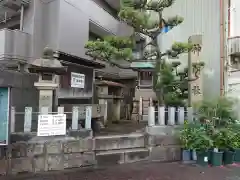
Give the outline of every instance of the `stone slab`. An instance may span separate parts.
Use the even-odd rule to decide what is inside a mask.
[[[150,127],[146,127],[146,133],[150,135],[174,135],[176,133],[177,129],[180,126],[154,126]]]
[[[154,147],[150,147],[149,150],[149,160],[154,161],[165,162],[180,161],[181,159],[181,148],[176,146],[177,147],[169,147],[158,146]]]
[[[82,161],[82,154],[80,153],[73,153],[71,154],[64,154],[63,161],[64,165],[64,169],[74,168],[81,167],[83,159]]]
[[[96,164],[95,157],[95,153],[93,152],[86,152],[84,153],[78,153],[64,154],[64,169],[75,168],[81,167],[92,166]]]
[[[51,142],[47,142],[45,143],[46,153],[49,154],[58,154],[62,153],[63,149],[62,142],[60,141],[55,141]]]
[[[12,174],[25,173],[29,172],[33,172],[32,159],[27,157],[25,158],[17,158],[11,159],[11,170]]]
[[[173,146],[171,147],[167,147],[167,153],[168,151],[167,156],[168,161],[180,161],[181,159],[181,147],[179,146]]]
[[[110,151],[108,152],[100,153],[96,154],[96,162],[98,166],[109,166],[113,165],[122,164],[124,163],[124,152],[120,151]]]
[[[46,164],[45,166],[46,162],[45,164],[46,158],[43,156],[35,156],[33,159],[33,170],[36,174],[38,172],[42,172],[48,169],[47,168],[46,166],[45,168]]]
[[[64,164],[63,155],[61,154],[57,154],[53,155],[48,155],[46,158],[45,165],[45,169],[46,171],[50,171],[63,170],[64,168]]]
[[[99,151],[108,150],[116,150],[121,149],[140,148],[144,148],[145,146],[145,138],[143,134],[141,133],[136,133],[138,134],[119,135],[113,136],[109,136],[99,137],[95,138],[95,150],[101,150]]]
[[[144,161],[149,159],[149,150],[147,149],[131,149],[133,150],[125,151],[124,154],[124,163],[131,163],[135,162]]]
[[[45,153],[44,150],[45,149],[44,144],[36,143],[29,143],[28,146],[28,156],[27,154],[28,158],[30,156],[43,155]]]
[[[27,142],[17,142],[19,143],[14,143],[9,145],[9,149],[11,153],[11,157],[14,158],[27,157],[28,153],[28,146]]]
[[[75,130],[77,131],[70,130],[68,133],[69,136],[76,138],[92,138],[93,136],[92,130],[82,129],[80,130]]]
[[[63,143],[63,152],[66,153],[74,153],[85,152],[92,151],[93,147],[93,140],[89,138],[85,138],[87,139],[79,139],[68,141]]]
[[[166,146],[179,145],[179,141],[176,136],[168,135],[149,135],[148,138],[148,146]]]
[[[166,147],[158,146],[156,147],[150,147],[149,150],[149,160],[152,161],[166,162],[168,158],[167,157],[167,149]]]

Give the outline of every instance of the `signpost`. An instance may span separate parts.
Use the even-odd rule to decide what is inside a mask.
[[[83,74],[71,72],[71,87],[75,88],[79,88],[84,89],[85,85],[85,75]]]
[[[66,114],[57,114],[55,115],[39,115],[38,118],[38,125],[37,136],[53,136],[62,135],[66,135]]]

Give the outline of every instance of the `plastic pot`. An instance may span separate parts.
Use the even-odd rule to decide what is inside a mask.
[[[235,152],[231,151],[224,151],[223,156],[223,161],[225,165],[232,164],[233,164],[234,160],[234,158]]]
[[[192,150],[191,153],[191,160],[196,161],[197,159],[197,152],[194,150]]]
[[[182,150],[182,161],[190,161],[191,159],[191,150]]]
[[[209,150],[208,153],[208,163],[211,164],[213,163],[211,163],[212,155],[213,150]]]
[[[203,151],[205,152],[197,152],[197,159],[196,163],[199,165],[203,166],[207,166],[208,164],[208,160],[209,152],[207,151]]]
[[[223,161],[223,152],[217,152],[211,151],[210,162],[212,166],[221,166]]]
[[[235,149],[234,152],[235,150],[234,162],[239,163],[240,163],[240,149]]]

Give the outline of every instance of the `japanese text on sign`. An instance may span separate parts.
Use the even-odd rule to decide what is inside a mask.
[[[76,73],[72,72],[71,75],[71,87],[75,88],[79,88],[83,89],[85,86],[85,75],[83,74]]]
[[[48,136],[65,135],[66,133],[66,114],[58,114],[56,115],[39,115],[38,118],[38,125],[37,136]]]

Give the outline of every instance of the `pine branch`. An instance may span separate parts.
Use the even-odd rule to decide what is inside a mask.
[[[121,69],[125,69],[138,70],[137,68],[132,67],[129,65],[124,65],[117,63],[119,62],[114,61],[112,57],[111,58],[111,54],[109,54],[103,51],[98,50],[100,49],[97,49],[93,50],[87,50],[85,54],[91,57],[95,60],[98,60],[96,59],[103,61],[108,62],[110,65],[115,66]],[[141,59],[134,59],[135,61],[139,61]],[[98,52],[95,52],[96,51]]]

